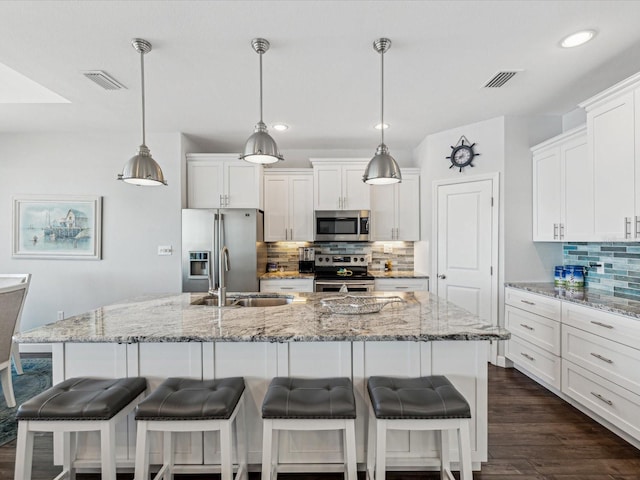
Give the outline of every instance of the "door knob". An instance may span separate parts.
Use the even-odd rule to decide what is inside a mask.
[[[446,275],[442,274],[438,274],[437,277],[437,278],[445,280],[443,279],[446,279]]]

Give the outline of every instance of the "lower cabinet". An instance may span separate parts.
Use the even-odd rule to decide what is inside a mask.
[[[269,383],[276,376],[326,377],[343,376],[352,378],[357,408],[356,433],[358,462],[362,467],[366,461],[366,438],[368,411],[367,379],[373,375],[419,376],[435,374],[447,375],[469,402],[472,412],[471,435],[473,464],[477,470],[488,457],[487,392],[487,363],[488,341],[398,342],[301,342],[281,343],[259,342],[102,344],[53,344],[54,383],[78,375],[110,377],[145,376],[152,391],[167,377],[178,376],[209,379],[236,376],[244,376],[246,387],[246,423],[249,434],[249,461],[252,470],[258,470],[261,463],[262,437],[261,405]],[[300,464],[299,470],[304,471],[310,463],[342,462],[341,437],[337,432],[314,432],[283,433],[280,442],[280,461]],[[388,466],[393,467],[420,465],[437,466],[437,452],[434,435],[424,432],[393,432],[390,436]],[[177,441],[177,462],[187,464],[209,464],[219,462],[219,440],[216,434],[189,433],[180,435]],[[132,413],[126,425],[120,425],[117,434],[117,460],[120,467],[132,467],[135,459],[135,421]],[[79,464],[88,469],[99,468],[100,448],[98,434],[88,433],[79,438]],[[151,439],[151,463],[159,464],[163,438],[158,434]],[[60,464],[60,438],[56,437],[54,448],[56,464]],[[451,458],[457,460],[457,448],[452,443]],[[326,465],[322,471],[331,471],[331,465]]]
[[[314,278],[306,278],[304,279],[266,279],[260,280],[260,292],[270,293],[281,292],[285,293],[288,292],[314,292]]]
[[[374,290],[377,291],[429,291],[429,278],[376,278],[374,281]]]

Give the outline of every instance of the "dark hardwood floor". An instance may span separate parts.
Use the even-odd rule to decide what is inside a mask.
[[[482,466],[482,472],[473,474],[476,480],[640,480],[640,451],[599,425],[577,410],[514,369],[504,369],[489,366],[489,461]],[[52,441],[50,435],[37,436],[34,458],[34,480],[53,478],[61,469],[52,465]],[[0,447],[0,479],[12,479],[15,454],[15,441]],[[386,475],[389,480],[436,480],[440,475],[433,473],[393,472]],[[290,474],[279,476],[284,480],[328,480],[341,479],[343,475],[331,474]],[[99,475],[86,475],[78,475],[78,480],[90,480],[99,479]],[[175,476],[197,480],[212,476]],[[119,476],[119,480],[132,479],[133,474]],[[259,480],[259,474],[250,474],[250,480]],[[364,479],[364,473],[360,471],[360,478]]]

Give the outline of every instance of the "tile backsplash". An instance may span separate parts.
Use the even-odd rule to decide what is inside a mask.
[[[315,253],[348,255],[359,253],[370,254],[372,258],[369,270],[384,270],[384,264],[387,260],[391,260],[393,270],[402,271],[412,271],[414,267],[414,247],[413,242],[343,242],[301,243],[274,242],[267,244],[267,250],[268,262],[275,263],[289,271],[294,271],[298,269],[298,248],[302,246],[307,247],[315,247]],[[383,252],[385,245],[391,246],[392,252],[388,253]]]
[[[585,280],[586,286],[591,289],[596,289],[618,297],[634,300],[640,300],[640,242],[618,243],[568,243],[563,246],[563,265],[581,265],[589,267],[590,263],[596,262],[604,264],[604,274],[597,274],[594,268],[588,268]]]

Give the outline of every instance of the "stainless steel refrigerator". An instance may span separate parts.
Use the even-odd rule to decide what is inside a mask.
[[[182,209],[182,288],[184,292],[201,292],[217,288],[219,284],[219,252],[226,245],[229,251],[228,271],[225,271],[225,280],[227,292],[259,292],[259,276],[266,271],[267,254],[264,239],[264,227],[263,212],[255,209]]]

